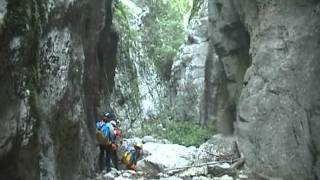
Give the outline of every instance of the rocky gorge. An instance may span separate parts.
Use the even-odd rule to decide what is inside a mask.
[[[138,167],[137,171],[125,170],[118,170],[114,169],[108,173],[104,172],[97,175],[97,179],[101,180],[110,179],[174,179],[178,180],[183,179],[204,180],[213,179],[217,180],[248,179],[247,172],[241,171],[237,171],[236,163],[241,163],[237,153],[237,148],[235,145],[235,139],[231,137],[227,138],[220,135],[215,135],[207,142],[197,148],[194,146],[187,147],[177,144],[173,144],[167,140],[163,140],[157,139],[151,136],[146,136],[142,138],[125,139],[128,143],[140,142],[144,141],[143,156],[142,161],[138,161]]]
[[[320,82],[319,78],[320,66],[320,0],[297,1],[293,0],[280,1],[274,0],[205,0],[193,1],[197,6],[187,22],[185,40],[181,45],[166,72],[168,76],[164,79],[156,72],[157,68],[148,54],[149,46],[143,43],[149,36],[140,32],[147,26],[146,19],[154,13],[148,4],[137,0],[123,0],[119,1],[105,0],[0,0],[0,108],[0,179],[26,180],[118,179],[248,179],[320,180],[320,114],[319,97]],[[144,155],[137,172],[117,171],[97,173],[97,150],[94,136],[96,115],[106,110],[111,111],[121,120],[121,127],[131,141],[144,141]],[[212,127],[217,131],[210,134],[211,138],[198,147],[188,147],[140,134],[145,123],[160,114],[171,122],[177,119],[190,120],[205,127]],[[230,162],[230,158],[243,160],[241,166],[232,169],[235,162]]]

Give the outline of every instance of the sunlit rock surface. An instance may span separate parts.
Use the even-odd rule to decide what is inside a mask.
[[[150,166],[155,169],[153,170],[158,170],[159,172],[167,168],[181,167],[193,164],[194,158],[194,154],[197,148],[193,147],[185,147],[180,145],[174,144],[169,144],[151,143],[147,143],[143,145],[144,149],[144,151],[147,155],[141,163],[140,165],[139,163],[139,168],[148,170],[148,166]]]
[[[207,1],[204,1],[200,8],[192,18],[189,23],[187,33],[187,41],[181,46],[177,55],[173,63],[171,72],[170,97],[173,104],[178,117],[186,119],[192,119],[200,122],[200,118],[202,109],[202,105],[201,105],[205,87],[205,73],[209,42],[208,44],[208,12]]]
[[[166,91],[164,83],[157,74],[155,65],[152,59],[148,58],[146,51],[148,47],[142,43],[144,36],[138,33],[140,29],[144,27],[143,18],[150,13],[147,5],[139,2],[140,1],[121,0],[121,2],[126,9],[126,19],[124,20],[122,16],[116,18],[120,30],[119,61],[115,75],[115,87],[111,97],[111,108],[120,119],[121,121],[121,127],[131,134],[138,134],[141,128],[140,124],[144,121],[153,116],[158,114],[161,107],[161,100],[164,96]],[[129,35],[129,33],[138,34],[134,36]],[[130,26],[130,30],[128,29],[128,25]],[[122,23],[118,22],[126,21]]]

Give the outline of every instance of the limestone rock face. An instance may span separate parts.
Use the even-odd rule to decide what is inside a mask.
[[[174,60],[171,71],[171,82],[170,93],[171,101],[175,107],[175,111],[180,118],[185,119],[193,119],[198,121],[201,113],[201,106],[202,98],[204,93],[205,81],[205,74],[206,60],[208,52],[208,12],[207,1],[205,1],[201,4],[200,8],[190,21],[188,27],[188,38],[185,44],[182,45],[179,50],[175,60]]]
[[[320,53],[319,49],[320,29],[320,1],[277,1],[269,0],[265,1],[225,0],[211,0],[209,4],[209,23],[210,44],[212,48],[218,55],[216,60],[222,69],[221,73],[212,70],[215,87],[208,90],[210,99],[223,99],[213,102],[214,113],[223,127],[231,132],[235,129],[240,151],[244,153],[247,165],[258,173],[273,177],[280,177],[286,179],[319,179],[320,161],[319,157],[320,147],[319,135],[320,121],[319,94],[320,82],[319,78],[320,66]]]
[[[115,17],[120,31],[119,52],[119,62],[115,72],[115,87],[110,99],[111,103],[110,105],[112,110],[117,116],[121,122],[121,128],[130,134],[140,135],[141,123],[158,114],[159,114],[162,105],[161,101],[164,97],[166,91],[165,84],[161,79],[157,73],[155,64],[152,58],[147,53],[149,46],[144,43],[144,40],[150,38],[140,31],[147,27],[144,20],[148,15],[156,13],[149,10],[149,1],[144,2],[139,0],[127,0],[125,1],[120,1],[126,12],[126,18],[120,15]],[[128,29],[128,25],[130,26],[130,30]]]
[[[95,153],[94,126],[96,113],[102,111],[101,107],[107,107],[106,97],[112,88],[116,57],[118,36],[112,24],[112,0],[72,0],[58,1],[54,0],[46,1],[1,1],[0,0],[0,93],[1,97],[0,102],[0,179],[24,179],[28,180],[39,179],[87,179],[94,176]]]
[[[0,3],[0,34],[1,32],[3,21],[4,16],[6,13],[6,6],[7,2],[5,0],[1,0]]]

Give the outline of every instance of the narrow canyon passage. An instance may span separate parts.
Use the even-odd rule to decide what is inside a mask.
[[[17,180],[162,179],[246,179],[320,180],[320,140],[320,98],[319,94],[320,84],[319,76],[320,68],[320,2],[316,0],[296,1],[254,0],[50,0],[0,0],[0,179]],[[111,120],[115,121],[122,134],[116,143],[119,151],[124,143],[132,146],[142,142],[143,152],[135,165],[136,171],[129,170],[124,162],[119,161],[120,170],[99,167],[100,145],[97,138],[98,122],[111,124]],[[101,134],[104,139],[113,142],[108,134],[115,134],[111,127]],[[103,119],[106,112],[113,114],[109,121]],[[119,160],[123,159],[125,152],[118,152]]]

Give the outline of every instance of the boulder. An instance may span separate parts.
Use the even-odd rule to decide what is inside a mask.
[[[195,148],[190,148],[183,146],[175,144],[167,144],[149,143],[145,143],[144,146],[143,150],[147,156],[141,161],[139,161],[137,166],[140,170],[148,172],[156,173],[168,168],[182,167],[183,166],[191,165],[194,161]]]
[[[161,178],[159,179],[161,180],[183,180],[183,178],[175,176],[169,176],[171,177]]]
[[[209,180],[212,179],[204,176],[200,176],[198,177],[193,177],[192,180]]]
[[[230,164],[226,163],[222,163],[224,164],[210,165],[208,165],[208,174],[210,174],[216,177],[222,176],[225,175],[235,175],[235,173],[231,168]]]
[[[198,163],[216,161],[227,161],[238,158],[239,156],[235,138],[230,136],[224,136],[221,134],[216,134],[210,139],[199,147],[197,150],[195,155],[197,164]]]
[[[230,176],[226,175],[223,176],[218,179],[221,180],[233,180],[234,178]]]
[[[207,166],[203,166],[199,167],[192,167],[185,170],[181,172],[180,171],[178,176],[184,178],[193,177],[200,176],[204,176],[208,174],[208,170]]]

